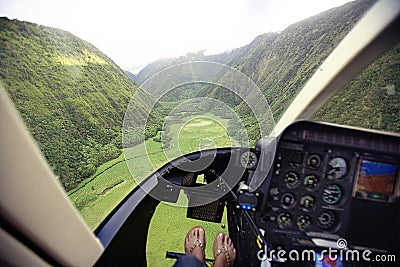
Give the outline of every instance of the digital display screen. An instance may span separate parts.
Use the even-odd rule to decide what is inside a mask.
[[[395,188],[396,178],[398,169],[397,165],[389,163],[367,160],[361,160],[359,168],[359,174],[357,184],[356,192],[356,196],[363,198],[373,199],[380,200],[387,200],[390,195],[393,195]]]

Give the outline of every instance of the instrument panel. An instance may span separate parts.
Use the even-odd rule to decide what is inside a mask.
[[[289,126],[278,139],[277,146],[272,168],[262,185],[257,189],[257,193],[264,196],[256,211],[251,213],[258,228],[262,230],[273,249],[323,249],[324,244],[333,244],[340,239],[346,239],[349,248],[364,249],[384,253],[398,253],[400,241],[400,187],[399,171],[400,167],[400,136],[377,132],[307,121],[300,121]],[[253,154],[251,162],[258,162]],[[256,151],[262,152],[261,147],[256,147]]]
[[[342,222],[347,215],[346,203],[351,196],[354,167],[356,164],[358,155],[344,150],[327,148],[313,144],[303,144],[288,142],[282,142],[277,153],[267,201],[261,221],[274,229],[288,231],[300,231],[306,233],[318,232],[322,231],[333,233],[338,231],[342,226]]]
[[[389,229],[399,233],[399,229],[395,229],[399,213],[399,189],[400,141],[398,137],[329,125],[310,122],[298,122],[288,128],[282,135],[279,141],[273,167],[268,181],[261,190],[267,190],[265,204],[260,212],[259,224],[267,229],[272,229],[272,238],[275,243],[284,246],[291,246],[307,244],[314,244],[313,238],[325,238],[331,240],[346,238],[361,246],[377,246],[381,249],[388,244],[381,241],[373,243],[369,231],[380,232],[380,236],[391,244],[398,242],[399,237],[393,238],[393,233]],[[381,208],[392,212],[382,216]],[[361,234],[352,232],[356,227]],[[377,224],[377,221],[383,222],[388,225]],[[358,217],[354,214],[363,214]]]

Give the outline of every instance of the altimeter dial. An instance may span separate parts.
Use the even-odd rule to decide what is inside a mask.
[[[341,157],[335,157],[330,160],[328,164],[328,168],[327,177],[330,179],[339,179],[345,176],[347,172],[347,163],[345,159]]]

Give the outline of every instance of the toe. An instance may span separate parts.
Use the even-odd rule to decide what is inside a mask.
[[[198,231],[198,236],[199,234],[198,238],[202,241],[203,248],[207,247],[206,246],[206,238],[204,228],[200,227]]]
[[[222,248],[224,238],[224,234],[222,233],[218,233],[214,241],[213,248],[214,255],[216,255],[218,252],[218,248],[219,250],[221,246]]]

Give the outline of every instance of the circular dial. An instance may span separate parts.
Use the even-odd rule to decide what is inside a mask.
[[[300,215],[296,221],[296,224],[300,230],[304,230],[308,228],[311,224],[311,218],[307,215]]]
[[[341,199],[342,197],[342,190],[339,185],[333,184],[325,187],[322,195],[322,199],[326,204],[333,205],[337,204]]]
[[[336,216],[334,212],[327,210],[325,210],[321,212],[321,213],[318,217],[318,226],[323,229],[326,230],[330,229],[335,225],[336,221]]]
[[[307,159],[307,164],[310,169],[316,169],[321,165],[322,159],[320,155],[318,154],[311,154]]]
[[[282,212],[278,214],[277,219],[278,227],[282,229],[289,228],[292,224],[292,217],[290,213],[286,212]]]
[[[241,165],[246,168],[252,168],[256,166],[257,162],[257,157],[255,153],[251,151],[247,151],[243,153],[240,158]]]
[[[300,204],[303,208],[308,210],[313,208],[315,203],[315,198],[313,196],[307,195],[305,196],[303,196],[300,200]]]
[[[296,187],[299,183],[300,179],[298,174],[295,172],[287,172],[284,177],[284,181],[287,186],[287,187],[292,188]]]
[[[282,206],[286,207],[290,207],[294,205],[296,199],[294,194],[289,192],[287,192],[283,194],[281,198],[281,202]]]
[[[311,175],[307,175],[304,180],[304,186],[309,189],[311,189],[311,190],[316,188],[318,183],[318,177],[316,175],[310,174]]]
[[[327,177],[330,179],[339,179],[346,175],[347,169],[347,164],[345,159],[341,157],[335,157],[330,160],[328,164],[328,173]]]

